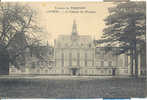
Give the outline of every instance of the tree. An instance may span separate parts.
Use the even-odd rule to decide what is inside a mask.
[[[42,61],[46,63],[46,65],[52,56],[53,58],[54,53],[52,45],[51,47],[47,42],[47,45],[38,44],[34,44],[29,47],[31,55],[36,57],[36,58],[40,60],[38,61]]]
[[[0,66],[2,68],[0,70],[3,70],[6,66],[7,68],[9,63],[14,64],[15,61],[18,56],[23,54],[23,52],[28,46],[32,44],[32,39],[34,39],[34,33],[40,32],[42,30],[34,23],[36,22],[35,20],[36,12],[32,9],[29,6],[16,3],[11,3],[13,4],[7,3],[1,3],[0,6],[0,46],[2,50],[1,50],[0,54],[6,53],[7,55],[6,54],[7,61],[5,58],[5,62],[2,61],[4,60],[0,60],[0,65],[2,64],[5,63],[5,66]],[[0,59],[2,57],[1,55]]]
[[[145,2],[125,2],[121,3],[116,3],[116,6],[108,9],[110,14],[104,21],[105,21],[107,26],[104,30],[103,32],[102,40],[98,42],[105,43],[107,47],[118,46],[120,49],[118,54],[126,53],[131,56],[132,67],[131,70],[133,67],[133,61],[135,61],[135,75],[139,74],[138,73],[138,60],[137,56],[139,52],[139,48],[143,47],[145,45],[146,27],[146,6]],[[133,71],[132,69],[132,73],[133,75]]]

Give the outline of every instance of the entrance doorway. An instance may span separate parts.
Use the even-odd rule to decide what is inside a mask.
[[[115,67],[113,70],[112,68],[112,75],[115,76],[116,72],[116,71]]]
[[[77,69],[76,68],[73,68],[71,69],[72,75],[77,75]]]

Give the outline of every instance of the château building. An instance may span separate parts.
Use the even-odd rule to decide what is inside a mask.
[[[118,56],[112,54],[112,52],[105,52],[105,48],[103,47],[95,47],[95,46],[91,37],[92,36],[84,35],[80,35],[78,34],[76,22],[74,20],[73,24],[72,31],[70,35],[60,35],[55,42],[54,52],[55,58],[55,65],[56,73],[64,75],[129,75],[128,63],[127,57],[126,55],[122,55]],[[119,49],[115,47],[113,51],[115,52],[115,49]]]
[[[130,75],[130,67],[127,56],[125,54],[117,56],[112,54],[119,48],[111,48],[113,49],[112,52],[107,52],[105,51],[105,47],[96,47],[90,35],[80,35],[77,30],[77,25],[75,21],[74,20],[71,34],[67,35],[59,35],[54,44],[54,55],[52,58],[52,66],[48,67],[46,66],[42,67],[35,67],[33,71],[32,73],[32,71],[28,69],[28,73],[26,74],[40,74],[59,75],[104,75]],[[10,74],[17,74],[17,71],[12,72],[11,69],[13,68],[10,68]],[[35,65],[37,66],[37,64],[33,64]]]

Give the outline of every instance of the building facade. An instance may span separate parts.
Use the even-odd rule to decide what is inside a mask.
[[[54,51],[55,59],[55,66],[56,72],[57,74],[68,75],[128,75],[130,74],[129,71],[127,63],[127,56],[124,55],[116,56],[113,55],[112,52],[106,53],[104,47],[98,47],[96,48],[91,37],[87,35],[79,35],[77,31],[77,26],[75,21],[74,21],[71,35],[60,35],[55,42],[55,48],[54,46],[55,52]]]
[[[48,45],[42,46],[38,46],[28,47],[23,51],[25,52],[24,55],[24,61],[23,59],[24,64],[23,65],[21,64],[17,64],[20,66],[18,67],[17,67],[11,64],[9,70],[9,74],[44,74],[48,73],[50,68],[52,68],[53,65],[54,67],[54,62],[55,62],[53,58],[52,51],[53,53],[53,48],[51,47],[47,44]],[[17,61],[19,62],[21,60]],[[19,59],[21,58],[17,58]]]
[[[59,75],[79,75],[83,76],[88,75],[86,76],[93,75],[108,75],[112,76],[113,75],[130,75],[130,71],[127,56],[125,55],[121,55],[117,56],[112,54],[114,50],[114,53],[116,48],[111,52],[107,52],[105,51],[105,47],[96,47],[91,37],[87,35],[80,35],[78,34],[76,22],[74,20],[73,24],[72,31],[70,35],[61,35],[55,40],[54,47],[54,56],[52,59],[54,64],[51,65],[53,66],[47,67],[48,66],[39,67],[35,67],[33,71],[32,71],[28,69],[28,73],[31,74],[36,74],[34,73],[40,74]],[[10,73],[13,74],[15,73]]]

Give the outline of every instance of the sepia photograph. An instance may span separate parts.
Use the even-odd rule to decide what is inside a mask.
[[[146,82],[146,2],[134,2],[127,1],[123,2],[28,2],[11,2],[0,3],[0,98],[38,98],[61,99],[73,99],[80,98],[78,99],[99,98],[143,98],[147,97]]]

